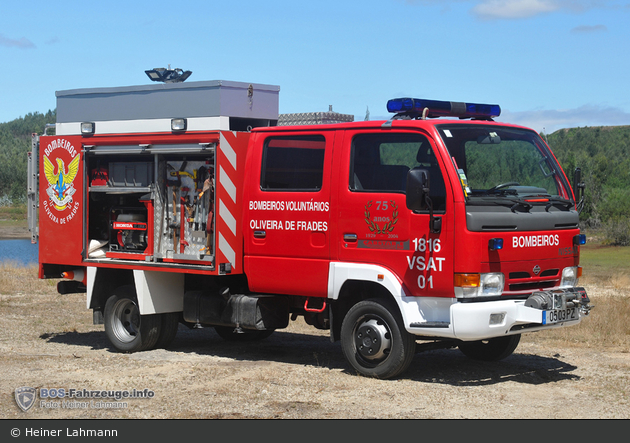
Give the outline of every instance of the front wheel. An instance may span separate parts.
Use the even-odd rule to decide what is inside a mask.
[[[461,352],[465,354],[469,358],[482,361],[496,361],[504,359],[512,354],[520,342],[521,335],[517,334],[484,340],[469,342],[461,342],[458,346]]]
[[[110,342],[118,351],[127,352],[135,352],[153,348],[159,339],[162,319],[159,315],[140,315],[137,300],[133,286],[124,286],[119,288],[107,299],[104,310],[104,322],[105,332]]]
[[[350,364],[360,373],[364,375],[381,379],[386,379],[394,377],[405,371],[411,363],[415,354],[416,347],[415,338],[405,330],[402,320],[396,308],[390,303],[377,299],[362,301],[353,306],[346,315],[341,325],[341,344],[344,355]]]

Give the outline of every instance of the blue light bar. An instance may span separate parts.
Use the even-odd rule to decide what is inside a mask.
[[[500,116],[501,111],[499,105],[468,103],[431,100],[408,98],[399,98],[389,100],[387,104],[388,112],[397,113],[416,113],[421,114],[426,107],[428,109],[428,118],[443,117],[476,118],[487,119]]]

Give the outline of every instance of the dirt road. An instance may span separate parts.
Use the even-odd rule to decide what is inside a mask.
[[[291,418],[421,418],[470,419],[521,418],[533,419],[562,418],[630,418],[630,354],[607,349],[594,349],[577,346],[560,349],[545,348],[544,340],[536,341],[536,334],[525,335],[514,355],[499,363],[478,363],[465,358],[457,349],[424,352],[417,355],[410,370],[397,380],[381,381],[355,375],[344,359],[338,343],[331,343],[326,331],[317,331],[298,322],[260,342],[239,344],[225,342],[211,329],[191,330],[181,327],[170,349],[128,354],[115,353],[109,346],[101,326],[92,325],[91,311],[86,310],[84,295],[60,295],[51,287],[36,293],[0,294],[0,418],[56,419],[61,418]],[[74,390],[144,391],[152,398],[90,399],[72,397],[39,399],[26,413],[16,405],[14,390],[20,387]]]

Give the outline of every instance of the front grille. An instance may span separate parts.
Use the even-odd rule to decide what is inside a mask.
[[[555,280],[543,280],[541,281],[537,281],[521,283],[517,283],[509,284],[509,289],[511,292],[515,292],[530,291],[548,289],[558,285],[558,282]]]
[[[519,272],[513,272],[509,273],[509,280],[521,279],[525,279],[532,278],[532,275],[528,272],[521,271]],[[537,277],[550,277],[557,276],[559,272],[559,269],[549,269],[541,272]]]
[[[559,285],[559,276],[560,270],[556,268],[542,270],[537,276],[532,272],[524,271],[514,271],[509,273],[508,276],[507,287],[510,292],[528,292],[553,288]]]
[[[509,278],[510,280],[517,279],[522,279],[529,278],[531,277],[529,273],[527,272],[512,272],[509,274]]]

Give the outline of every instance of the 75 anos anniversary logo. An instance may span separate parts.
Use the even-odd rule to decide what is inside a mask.
[[[386,234],[393,231],[398,221],[399,212],[398,211],[398,206],[394,200],[377,201],[369,200],[364,207],[364,218],[370,231],[377,234]],[[371,209],[375,210],[377,215],[373,216],[371,214]]]

